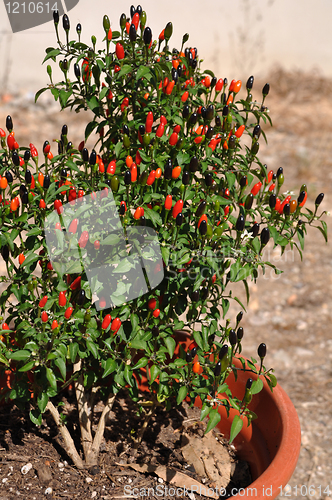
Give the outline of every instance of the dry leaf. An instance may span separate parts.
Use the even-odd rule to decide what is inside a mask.
[[[200,483],[194,479],[188,476],[169,467],[163,466],[159,466],[132,464],[126,464],[126,466],[130,467],[138,472],[145,473],[154,473],[164,480],[166,482],[174,485],[180,488],[200,494],[210,498],[218,499],[219,495],[212,489]]]

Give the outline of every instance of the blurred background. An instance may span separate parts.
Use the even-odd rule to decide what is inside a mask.
[[[234,0],[211,0],[205,4],[200,0],[171,0],[165,1],[145,0],[142,6],[147,13],[147,24],[152,27],[154,36],[157,37],[168,21],[172,21],[174,30],[171,42],[171,47],[180,45],[183,33],[190,32],[189,44],[198,48],[200,57],[204,59],[206,68],[212,69],[218,77],[245,79],[252,74],[256,77],[265,77],[276,65],[288,70],[301,69],[314,74],[318,73],[327,76],[332,76],[332,34],[330,26],[332,15],[332,2],[328,0]],[[55,38],[53,22],[12,34],[4,3],[0,1],[0,96],[23,89],[27,92],[33,92],[48,83],[46,68],[41,66],[46,47],[55,46]],[[78,4],[70,11],[69,16],[73,33],[77,23],[82,23],[82,40],[89,44],[91,34],[95,34],[100,43],[103,35],[102,24],[102,15],[107,14],[111,21],[113,30],[118,29],[120,16],[123,11],[129,16],[130,3],[111,0],[79,0]]]
[[[321,210],[332,211],[332,28],[332,2],[328,0],[214,0],[204,3],[200,0],[146,0],[142,6],[147,13],[147,25],[151,27],[155,40],[169,20],[174,24],[170,47],[180,47],[183,34],[188,32],[190,36],[187,46],[198,47],[199,58],[205,59],[202,68],[213,70],[218,78],[241,79],[244,87],[248,76],[255,75],[253,98],[260,101],[262,86],[269,81],[271,89],[266,102],[270,112],[274,127],[265,126],[268,142],[260,141],[260,160],[275,171],[282,165],[285,176],[284,190],[293,191],[293,198],[297,198],[301,184],[306,183],[308,187],[307,207],[313,210],[315,197],[321,192],[326,193]],[[329,485],[332,475],[332,332],[330,326],[332,319],[332,248],[318,231],[309,228],[302,261],[295,249],[283,257],[269,245],[269,260],[285,272],[277,277],[268,272],[257,285],[250,283],[251,301],[243,322],[245,330],[244,355],[255,357],[258,344],[265,341],[268,349],[266,365],[274,368],[279,382],[290,396],[298,412],[302,428],[302,448],[298,466],[290,482],[291,486]],[[53,22],[12,34],[4,3],[0,4],[0,126],[5,129],[5,118],[9,113],[13,117],[15,135],[20,145],[27,146],[31,141],[40,150],[44,141],[59,137],[62,125],[68,124],[70,140],[77,146],[83,137],[88,116],[61,110],[48,91],[34,105],[34,94],[49,83],[46,67],[42,65],[46,47],[57,47]],[[81,0],[68,14],[71,24],[71,39],[77,38],[75,30],[77,22],[82,24],[82,41],[90,45],[92,33],[97,37],[97,47],[101,47],[104,34],[102,20],[104,14],[109,15],[113,30],[119,30],[119,19],[122,12],[129,16],[131,3],[112,0]],[[62,80],[62,74],[58,66],[52,63],[54,82]],[[316,489],[309,499],[324,500],[329,497]],[[230,308],[229,318],[234,318],[239,311],[239,305]],[[238,296],[245,302],[244,288],[240,282]],[[332,219],[325,215],[330,234]],[[61,21],[59,29],[61,39],[65,39]],[[243,98],[246,91],[242,89],[238,97]]]

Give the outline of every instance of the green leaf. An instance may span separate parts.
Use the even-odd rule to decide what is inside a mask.
[[[194,330],[193,332],[193,336],[195,341],[200,348],[201,349],[203,350],[203,340],[201,335],[200,332]]]
[[[35,95],[35,103],[36,103],[41,94],[47,90],[48,90],[48,86],[47,88],[43,88],[38,91]]]
[[[132,368],[134,369],[138,369],[143,368],[147,365],[149,360],[147,359],[149,358],[143,357],[135,364],[136,365]]]
[[[131,343],[131,348],[135,349],[144,350],[147,348],[147,345],[145,341],[144,340],[140,340],[135,338]]]
[[[253,381],[252,386],[250,390],[251,394],[256,394],[260,392],[263,388],[263,383],[262,379],[258,378],[257,380]]]
[[[79,348],[79,347],[78,343],[74,342],[75,343],[70,343],[69,347],[69,351],[70,359],[71,363],[75,363],[77,355]]]
[[[22,361],[27,359],[30,357],[31,353],[30,351],[26,350],[20,350],[13,352],[9,352],[7,355],[8,358],[14,360],[18,361]]]
[[[161,246],[161,251],[162,257],[164,261],[166,266],[168,265],[170,253],[170,248],[166,246]]]
[[[87,103],[92,112],[96,114],[98,117],[99,113],[99,102],[96,96],[92,96],[91,98],[87,100]]]
[[[146,218],[147,219],[151,220],[154,225],[162,226],[162,221],[161,217],[158,213],[151,209],[146,207],[144,207],[144,215]]]
[[[46,50],[47,54],[44,59],[43,62],[43,63],[50,59],[51,57],[55,62],[56,60],[56,56],[60,54],[60,49],[49,48],[47,49]]]
[[[23,372],[25,372],[31,370],[35,365],[35,361],[31,361],[29,362],[19,369],[18,371]]]
[[[66,378],[66,365],[65,361],[61,358],[59,356],[54,362],[54,363],[59,369],[63,379],[64,381]]]
[[[218,408],[214,408],[216,409],[212,409],[209,413],[209,420],[206,429],[205,434],[207,433],[216,427],[216,425],[220,422],[221,418],[220,414],[219,413]]]
[[[114,151],[116,158],[118,158],[121,150],[123,146],[123,145],[122,141],[118,141],[118,142],[115,147],[114,150]]]
[[[177,396],[177,398],[176,402],[179,406],[186,397],[188,392],[188,390],[186,386],[181,386],[179,390]]]
[[[160,368],[156,365],[152,365],[151,369],[150,370],[150,384],[152,384],[156,379],[160,373],[161,372]]]
[[[46,376],[49,383],[52,389],[57,390],[57,381],[56,377],[54,373],[50,368],[46,367]]]
[[[136,76],[136,81],[140,79],[148,73],[150,73],[150,71],[149,67],[145,66],[146,65],[141,65],[138,70]]]
[[[131,370],[129,365],[125,365],[124,373],[124,377],[127,382],[131,387],[133,386],[132,375],[132,370]]]
[[[124,65],[123,65],[120,71],[117,75],[118,78],[131,72],[132,72],[132,66],[127,64],[126,64]]]
[[[200,419],[201,421],[205,419],[208,416],[212,409],[212,406],[209,404],[203,404],[201,411]]]
[[[170,358],[174,357],[173,356],[176,345],[176,343],[173,337],[167,337],[164,339],[165,343],[166,347],[167,347]]]
[[[239,415],[235,415],[231,426],[230,439],[229,443],[231,444],[235,438],[240,432],[243,426],[243,421],[240,417]]]
[[[38,426],[40,426],[42,423],[42,415],[38,409],[34,409],[30,411],[30,418],[33,423]]]
[[[85,140],[87,140],[90,135],[93,131],[94,129],[98,127],[98,122],[93,121],[88,123],[85,129]]]
[[[37,402],[38,406],[41,413],[44,413],[46,407],[49,399],[49,397],[46,392],[42,392],[38,395]]]
[[[88,339],[86,341],[86,345],[89,350],[96,360],[97,358],[98,360],[98,350],[96,344],[92,341]]]
[[[117,364],[115,360],[111,358],[108,358],[106,361],[102,378],[104,378],[111,374],[112,373],[117,369]]]
[[[60,92],[60,100],[62,108],[65,108],[68,100],[69,98],[72,94],[73,93],[72,90],[68,91],[67,91],[63,89]]]

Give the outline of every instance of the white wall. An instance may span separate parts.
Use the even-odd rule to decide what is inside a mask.
[[[327,76],[332,76],[332,0],[209,0],[205,2],[201,0],[145,0],[141,7],[147,12],[148,22],[156,38],[168,21],[173,21],[174,31],[170,46],[179,46],[182,36],[186,32],[190,33],[189,45],[198,47],[200,57],[205,59],[204,67],[214,70],[218,77],[239,78],[244,80],[253,73],[257,77],[262,77],[276,64],[289,69],[302,69],[308,71],[317,71]],[[12,92],[18,89],[35,91],[48,83],[46,68],[41,66],[46,46],[56,46],[53,22],[12,35],[4,4],[0,1],[0,95],[8,90]],[[118,29],[120,14],[124,11],[129,16],[130,3],[116,0],[80,0],[77,6],[69,12],[73,35],[78,22],[82,23],[82,40],[89,44],[91,34],[95,34],[100,41],[104,34],[102,26],[103,15],[107,14],[111,20],[113,29]]]

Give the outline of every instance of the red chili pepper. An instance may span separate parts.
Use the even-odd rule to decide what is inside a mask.
[[[183,200],[178,200],[175,204],[173,208],[172,215],[173,218],[175,219],[180,212],[181,214],[183,207]]]
[[[252,192],[253,196],[256,196],[257,195],[262,186],[262,182],[259,181],[259,182],[255,184],[251,190],[251,194]]]
[[[145,127],[145,132],[147,133],[151,133],[152,129],[153,121],[154,121],[153,116],[153,114],[150,110],[147,115]]]
[[[69,306],[66,310],[64,316],[67,319],[69,319],[73,312],[73,307]]]
[[[178,140],[178,134],[175,132],[173,132],[170,137],[169,140],[169,144],[172,146],[176,145]]]
[[[123,112],[126,107],[128,107],[129,103],[129,98],[127,97],[126,96],[123,100],[122,104],[121,105],[121,111]]]
[[[119,60],[123,59],[125,56],[124,49],[122,45],[118,42],[116,45],[116,55]]]
[[[198,361],[194,363],[193,366],[192,370],[195,374],[199,374],[201,370],[201,366],[199,362]]]
[[[43,322],[47,322],[48,320],[48,315],[46,311],[43,311],[41,314],[41,318]]]
[[[89,235],[88,231],[83,231],[79,239],[78,244],[80,247],[81,248],[85,248],[86,245],[89,239]]]
[[[154,310],[156,308],[157,302],[155,298],[151,298],[148,302],[148,306],[150,310]]]
[[[291,198],[291,195],[288,195],[285,199],[281,204],[279,210],[278,210],[280,214],[283,214],[283,210],[285,205],[290,202]]]
[[[142,209],[143,211],[142,207],[137,207],[136,211],[135,209],[134,217],[137,221],[139,219],[143,216]]]
[[[214,138],[209,142],[208,147],[209,147],[213,150],[211,151],[214,151],[217,145],[218,144],[217,139]]]
[[[172,195],[167,195],[165,201],[165,208],[166,210],[170,210],[172,207]]]
[[[229,198],[230,194],[230,192],[228,188],[226,188],[224,193],[224,197],[227,198]]]
[[[155,309],[152,314],[155,318],[159,317],[160,313],[160,309]]]
[[[189,92],[187,91],[186,91],[182,94],[181,99],[181,101],[184,102],[186,102],[189,96]]]
[[[63,212],[63,208],[61,200],[56,199],[54,202],[54,209],[58,212],[56,213],[61,214]]]
[[[6,135],[5,131],[1,128],[0,129],[0,136],[1,138],[5,138],[6,136]]]
[[[164,29],[163,29],[160,34],[159,36],[159,40],[162,41],[164,41],[165,40]]]
[[[234,85],[233,89],[232,89],[234,93],[238,93],[239,92],[241,88],[242,82],[241,80],[238,80]]]
[[[137,165],[140,165],[142,161],[139,151],[139,149],[136,154],[135,161]]]
[[[102,159],[99,163],[99,171],[100,173],[104,173],[105,171],[105,167],[103,162]]]
[[[115,160],[112,160],[109,164],[107,168],[107,173],[113,175],[115,173],[116,169],[116,164]]]
[[[200,137],[196,137],[194,140],[194,141],[196,144],[200,144],[203,140],[205,137],[206,136],[198,136]]]
[[[163,115],[161,115],[160,118],[160,123],[164,124],[165,125],[167,124],[167,120],[165,116]]]
[[[35,147],[32,143],[29,144],[31,155],[34,158],[38,157],[38,153],[36,148]]]
[[[58,230],[62,230],[61,227],[61,225],[58,221],[55,225],[55,229]]]
[[[274,207],[276,211],[279,211],[281,204],[281,202],[279,198],[276,198],[276,203],[275,207]]]
[[[131,181],[132,183],[137,181],[137,167],[135,163],[133,163],[130,170],[131,172]]]
[[[44,155],[46,155],[50,152],[50,148],[51,146],[48,142],[48,145],[47,143],[43,150]]]
[[[224,216],[226,216],[230,213],[229,212],[230,207],[229,206],[225,206],[224,209]]]
[[[223,79],[221,77],[217,82],[215,87],[215,91],[218,92],[220,92],[222,90],[224,83]]]
[[[181,173],[181,167],[179,166],[177,166],[173,168],[172,173],[172,179],[176,179],[179,178],[179,177]]]
[[[126,31],[129,36],[130,27],[131,25],[129,21],[127,22],[126,23]]]
[[[229,90],[231,93],[234,89],[235,84],[237,83],[235,79],[233,79],[230,84],[229,86]]]
[[[245,125],[241,125],[235,132],[235,136],[238,138],[240,138],[242,135],[245,129]]]
[[[25,259],[25,257],[23,253],[20,253],[19,258],[19,264],[22,265]]]
[[[42,308],[44,307],[48,299],[48,296],[46,295],[40,300],[39,305],[39,307]]]
[[[159,138],[163,136],[164,132],[165,125],[162,123],[160,123],[158,127],[156,132],[156,136]]]
[[[76,217],[71,223],[68,229],[68,233],[69,232],[73,234],[75,234],[77,230],[78,223],[78,219]]]
[[[7,139],[7,143],[9,150],[11,150],[15,149],[15,142],[16,142],[14,137],[12,133],[8,135]]]
[[[52,330],[56,329],[58,327],[58,323],[57,320],[53,320],[51,327]]]
[[[156,174],[155,170],[152,170],[149,174],[147,180],[147,185],[152,185],[155,180],[156,176]]]
[[[70,289],[73,290],[81,289],[81,276],[78,277],[74,280],[70,286]]]
[[[125,211],[127,211],[127,206],[125,201],[121,201],[120,206],[123,205],[125,206]]]
[[[94,248],[97,250],[101,249],[100,248],[100,242],[99,240],[95,240],[94,244]]]
[[[114,336],[117,333],[121,326],[121,322],[120,318],[116,317],[112,322],[111,327],[111,331],[115,332],[114,333]]]
[[[211,84],[211,80],[210,76],[206,76],[204,79],[204,83],[203,83],[206,88],[209,88]]]
[[[272,179],[273,175],[273,170],[270,170],[267,177],[267,182],[270,183]]]
[[[2,328],[4,330],[10,330],[10,329],[7,323],[3,323]]]
[[[66,305],[67,301],[65,294],[65,293],[66,292],[63,291],[59,292],[58,302],[60,307],[64,307]]]
[[[0,180],[0,188],[4,190],[5,189],[6,189],[8,185],[8,181],[7,181],[6,177],[2,177]]]
[[[303,201],[298,205],[301,207],[303,207],[306,202],[307,198],[307,192],[305,192],[305,195]]]
[[[116,73],[120,71],[121,69],[122,68],[118,65],[115,65],[114,68],[114,73]]]
[[[104,318],[102,324],[102,329],[106,330],[108,327],[111,321],[111,319],[112,319],[110,314],[107,314]]]
[[[273,191],[276,185],[275,183],[272,183],[269,188],[269,191]]]
[[[170,82],[169,82],[167,86],[165,91],[166,95],[170,95],[172,93],[175,83],[175,81],[173,80]]]
[[[156,170],[156,179],[159,179],[161,177],[162,173],[162,171],[160,167],[159,166]]]
[[[181,131],[181,127],[180,125],[176,125],[173,130],[173,132],[178,133]]]
[[[78,193],[78,198],[82,198],[84,195],[84,191],[83,190],[79,190]]]

